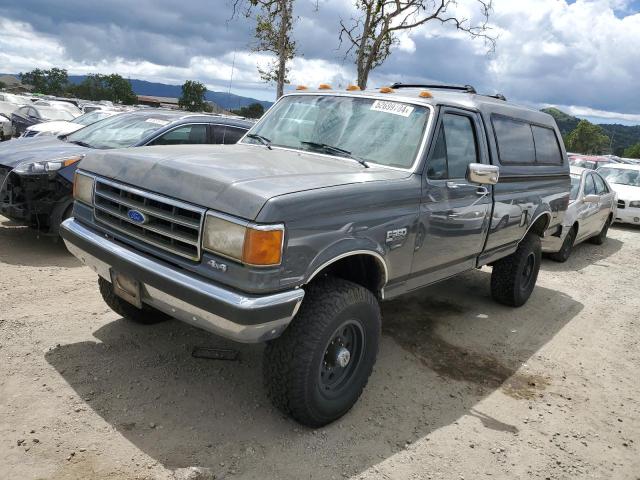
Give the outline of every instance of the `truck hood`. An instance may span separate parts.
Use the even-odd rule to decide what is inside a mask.
[[[0,143],[0,165],[13,168],[23,163],[29,163],[59,159],[85,153],[92,150],[92,149],[69,143],[62,141],[55,137],[47,136],[43,137],[20,138]]]
[[[640,187],[637,187],[628,185],[609,183],[612,189],[617,193],[620,200],[631,201],[640,201]]]
[[[88,154],[78,168],[112,179],[167,196],[250,220],[255,219],[266,201],[277,196],[308,190],[348,184],[404,178],[409,176],[410,172],[373,166],[365,168],[357,162],[346,158],[338,158],[276,148],[270,150],[263,146],[237,145],[204,145],[156,146],[104,151]]]

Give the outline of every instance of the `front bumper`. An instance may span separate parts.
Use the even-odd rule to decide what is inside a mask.
[[[60,233],[71,253],[107,280],[111,282],[111,268],[133,278],[142,283],[142,302],[185,322],[213,333],[242,343],[255,343],[270,340],[279,336],[294,317],[304,297],[304,290],[296,289],[267,295],[255,296],[246,295],[215,284],[155,258],[139,252],[104,235],[99,234],[71,217],[61,225]]]
[[[640,208],[625,207],[627,208],[619,208],[617,209],[615,221],[622,223],[627,223],[631,224],[640,225]]]
[[[541,246],[543,252],[552,253],[558,252],[560,250],[568,232],[571,228],[567,226],[559,227],[552,228],[551,231],[547,231],[541,240]]]

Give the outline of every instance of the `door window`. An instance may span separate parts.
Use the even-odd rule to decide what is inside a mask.
[[[214,127],[214,143],[219,144],[235,144],[243,137],[246,132],[246,130],[239,128],[227,126],[218,125]]]
[[[592,175],[594,179],[596,189],[596,193],[599,195],[604,195],[610,192],[606,185],[602,178],[598,175],[596,174],[592,174]]]
[[[584,193],[585,196],[588,195],[596,194],[596,187],[594,182],[593,175],[589,174],[586,178],[585,182]]]
[[[433,154],[427,169],[427,176],[432,179],[442,179],[465,178],[469,163],[478,163],[478,155],[474,124],[470,117],[456,114],[445,114],[437,138]]]
[[[187,125],[176,128],[162,135],[149,145],[172,145],[195,144],[203,144],[207,143],[207,125],[201,124],[194,124],[190,125]]]
[[[493,115],[492,121],[497,140],[500,162],[503,164],[534,164],[536,155],[531,127],[528,123]]]

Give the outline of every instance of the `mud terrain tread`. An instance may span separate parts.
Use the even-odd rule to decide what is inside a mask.
[[[281,337],[267,344],[264,354],[264,381],[268,396],[277,408],[300,423],[314,428],[325,425],[345,414],[353,405],[364,389],[374,364],[363,365],[366,370],[365,380],[359,387],[353,402],[332,418],[319,415],[314,410],[307,392],[309,384],[316,381],[313,377],[313,369],[308,367],[313,361],[314,354],[318,348],[324,348],[324,338],[333,319],[344,309],[355,304],[367,304],[373,307],[376,314],[372,321],[376,323],[374,327],[378,337],[370,340],[374,340],[376,360],[380,331],[380,310],[376,298],[369,290],[355,283],[337,278],[328,277],[317,281],[305,288],[306,292],[303,303],[297,315]]]
[[[99,289],[104,301],[112,310],[126,319],[136,323],[148,325],[159,323],[167,320],[171,318],[170,316],[144,304],[142,309],[139,309],[135,306],[128,303],[116,295],[113,290],[111,283],[101,277],[98,278]]]
[[[534,234],[528,234],[519,244],[516,252],[494,263],[491,278],[491,294],[495,301],[508,306],[517,307],[524,305],[528,299],[531,293],[523,295],[520,289],[519,281],[519,274],[520,266],[532,251],[536,253],[538,269],[539,268],[541,256],[541,242],[539,237]],[[536,272],[533,280],[534,286],[537,279],[538,272]]]

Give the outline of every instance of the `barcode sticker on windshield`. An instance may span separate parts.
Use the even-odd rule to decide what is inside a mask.
[[[169,122],[164,120],[152,118],[149,118],[145,120],[145,122],[154,124],[161,125],[163,126],[168,124]]]
[[[414,109],[414,107],[409,105],[391,101],[383,101],[377,100],[371,106],[370,110],[382,112],[389,113],[406,117],[410,116]]]

